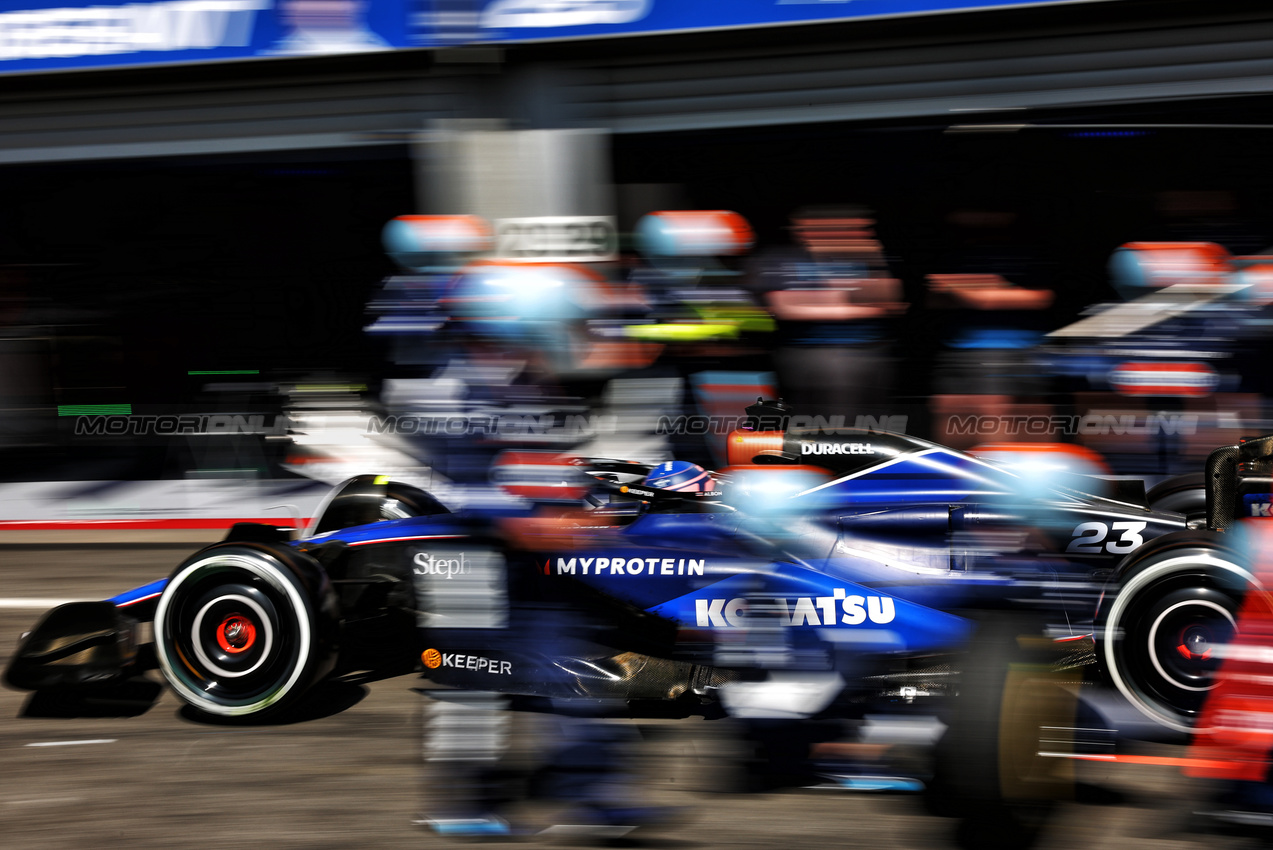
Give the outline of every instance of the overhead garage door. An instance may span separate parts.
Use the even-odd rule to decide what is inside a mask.
[[[464,99],[460,76],[441,71],[423,74],[416,70],[309,71],[280,77],[243,64],[244,68],[226,69],[139,70],[113,75],[96,72],[74,72],[34,81],[6,78],[7,89],[0,93],[0,164],[9,163],[331,148],[404,142],[403,132],[419,128],[430,118],[454,117]]]
[[[1211,20],[1138,18],[1084,26],[1094,7],[1083,3],[1064,12],[1049,9],[1043,26],[990,32],[951,18],[914,24],[929,33],[899,37],[901,23],[889,21],[887,37],[812,43],[788,36],[783,47],[765,47],[752,38],[750,47],[675,51],[675,41],[645,52],[576,66],[567,111],[575,122],[622,132],[649,132],[850,120],[871,121],[935,115],[953,116],[1047,108],[1266,93],[1273,91],[1273,19],[1263,12]],[[1024,20],[1023,13],[1002,13],[995,21]]]
[[[634,133],[839,121],[876,121],[938,116],[1028,115],[1028,110],[1273,93],[1273,13],[1252,3],[1174,3],[1113,1],[1060,7],[822,25],[530,45],[404,51],[346,60],[273,60],[222,67],[49,74],[38,78],[6,78],[0,93],[0,163],[322,148],[397,143],[435,118],[495,118],[517,128],[587,127]]]

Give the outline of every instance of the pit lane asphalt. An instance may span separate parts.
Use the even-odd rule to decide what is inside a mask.
[[[208,847],[349,848],[460,847],[411,824],[434,789],[446,786],[446,776],[426,773],[420,747],[424,698],[411,691],[421,680],[409,677],[329,687],[310,719],[287,724],[235,726],[197,722],[166,689],[152,706],[134,716],[30,716],[30,695],[0,688],[0,847],[10,850]],[[635,766],[644,782],[640,802],[690,807],[683,824],[650,832],[644,845],[667,848],[927,848],[950,845],[951,822],[922,814],[915,797],[807,790],[753,795],[721,793],[729,779],[717,725],[697,720],[638,723],[643,740]],[[1258,846],[1254,842],[1185,832],[1188,816],[1204,799],[1203,787],[1168,768],[1126,765],[1085,765],[1083,777],[1125,795],[1120,805],[1065,803],[1040,848],[1220,848]],[[0,545],[0,595],[10,607],[21,599],[101,598],[164,575],[198,546],[168,543],[163,545]],[[32,608],[0,607],[0,663],[6,663],[20,636],[43,612]],[[519,750],[541,744],[544,718],[519,717],[513,727]],[[516,810],[523,823],[540,828],[555,821],[551,804],[530,802]],[[540,836],[531,846],[581,846]],[[35,713],[58,713],[54,704]]]

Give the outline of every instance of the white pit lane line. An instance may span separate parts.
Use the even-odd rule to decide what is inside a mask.
[[[119,739],[85,739],[81,740],[36,742],[25,744],[26,747],[53,747],[104,744],[115,743]]]
[[[0,598],[0,610],[47,609],[74,602],[95,601],[86,599],[66,598]]]

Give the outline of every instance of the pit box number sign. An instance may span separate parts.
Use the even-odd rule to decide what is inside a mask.
[[[616,260],[618,240],[614,218],[606,216],[559,216],[550,217],[506,218],[496,220],[496,255],[502,259],[541,262],[600,262]]]

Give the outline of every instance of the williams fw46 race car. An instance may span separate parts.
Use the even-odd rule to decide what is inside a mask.
[[[883,432],[797,428],[781,404],[759,403],[747,409],[757,427],[729,435],[729,466],[686,489],[666,489],[656,466],[605,459],[578,459],[560,467],[565,491],[586,491],[585,508],[553,509],[523,501],[495,509],[453,512],[426,492],[378,476],[359,476],[336,488],[304,532],[246,524],[181,563],[169,576],[101,602],[74,603],[52,610],[25,636],[4,677],[11,687],[39,691],[102,688],[156,667],[178,697],[198,712],[246,719],[295,708],[324,677],[357,670],[392,675],[418,669],[440,686],[499,692],[531,700],[608,699],[641,711],[815,720],[902,712],[941,716],[949,728],[929,782],[943,808],[997,816],[1003,802],[1048,800],[1064,774],[1040,754],[1040,728],[1071,728],[1079,676],[1107,681],[1140,712],[1168,729],[1189,730],[1213,678],[1216,645],[1228,642],[1251,572],[1223,531],[1256,495],[1268,502],[1273,436],[1217,450],[1207,466],[1205,520],[1147,506],[1143,487],[1083,477],[1053,484],[920,439]]]

